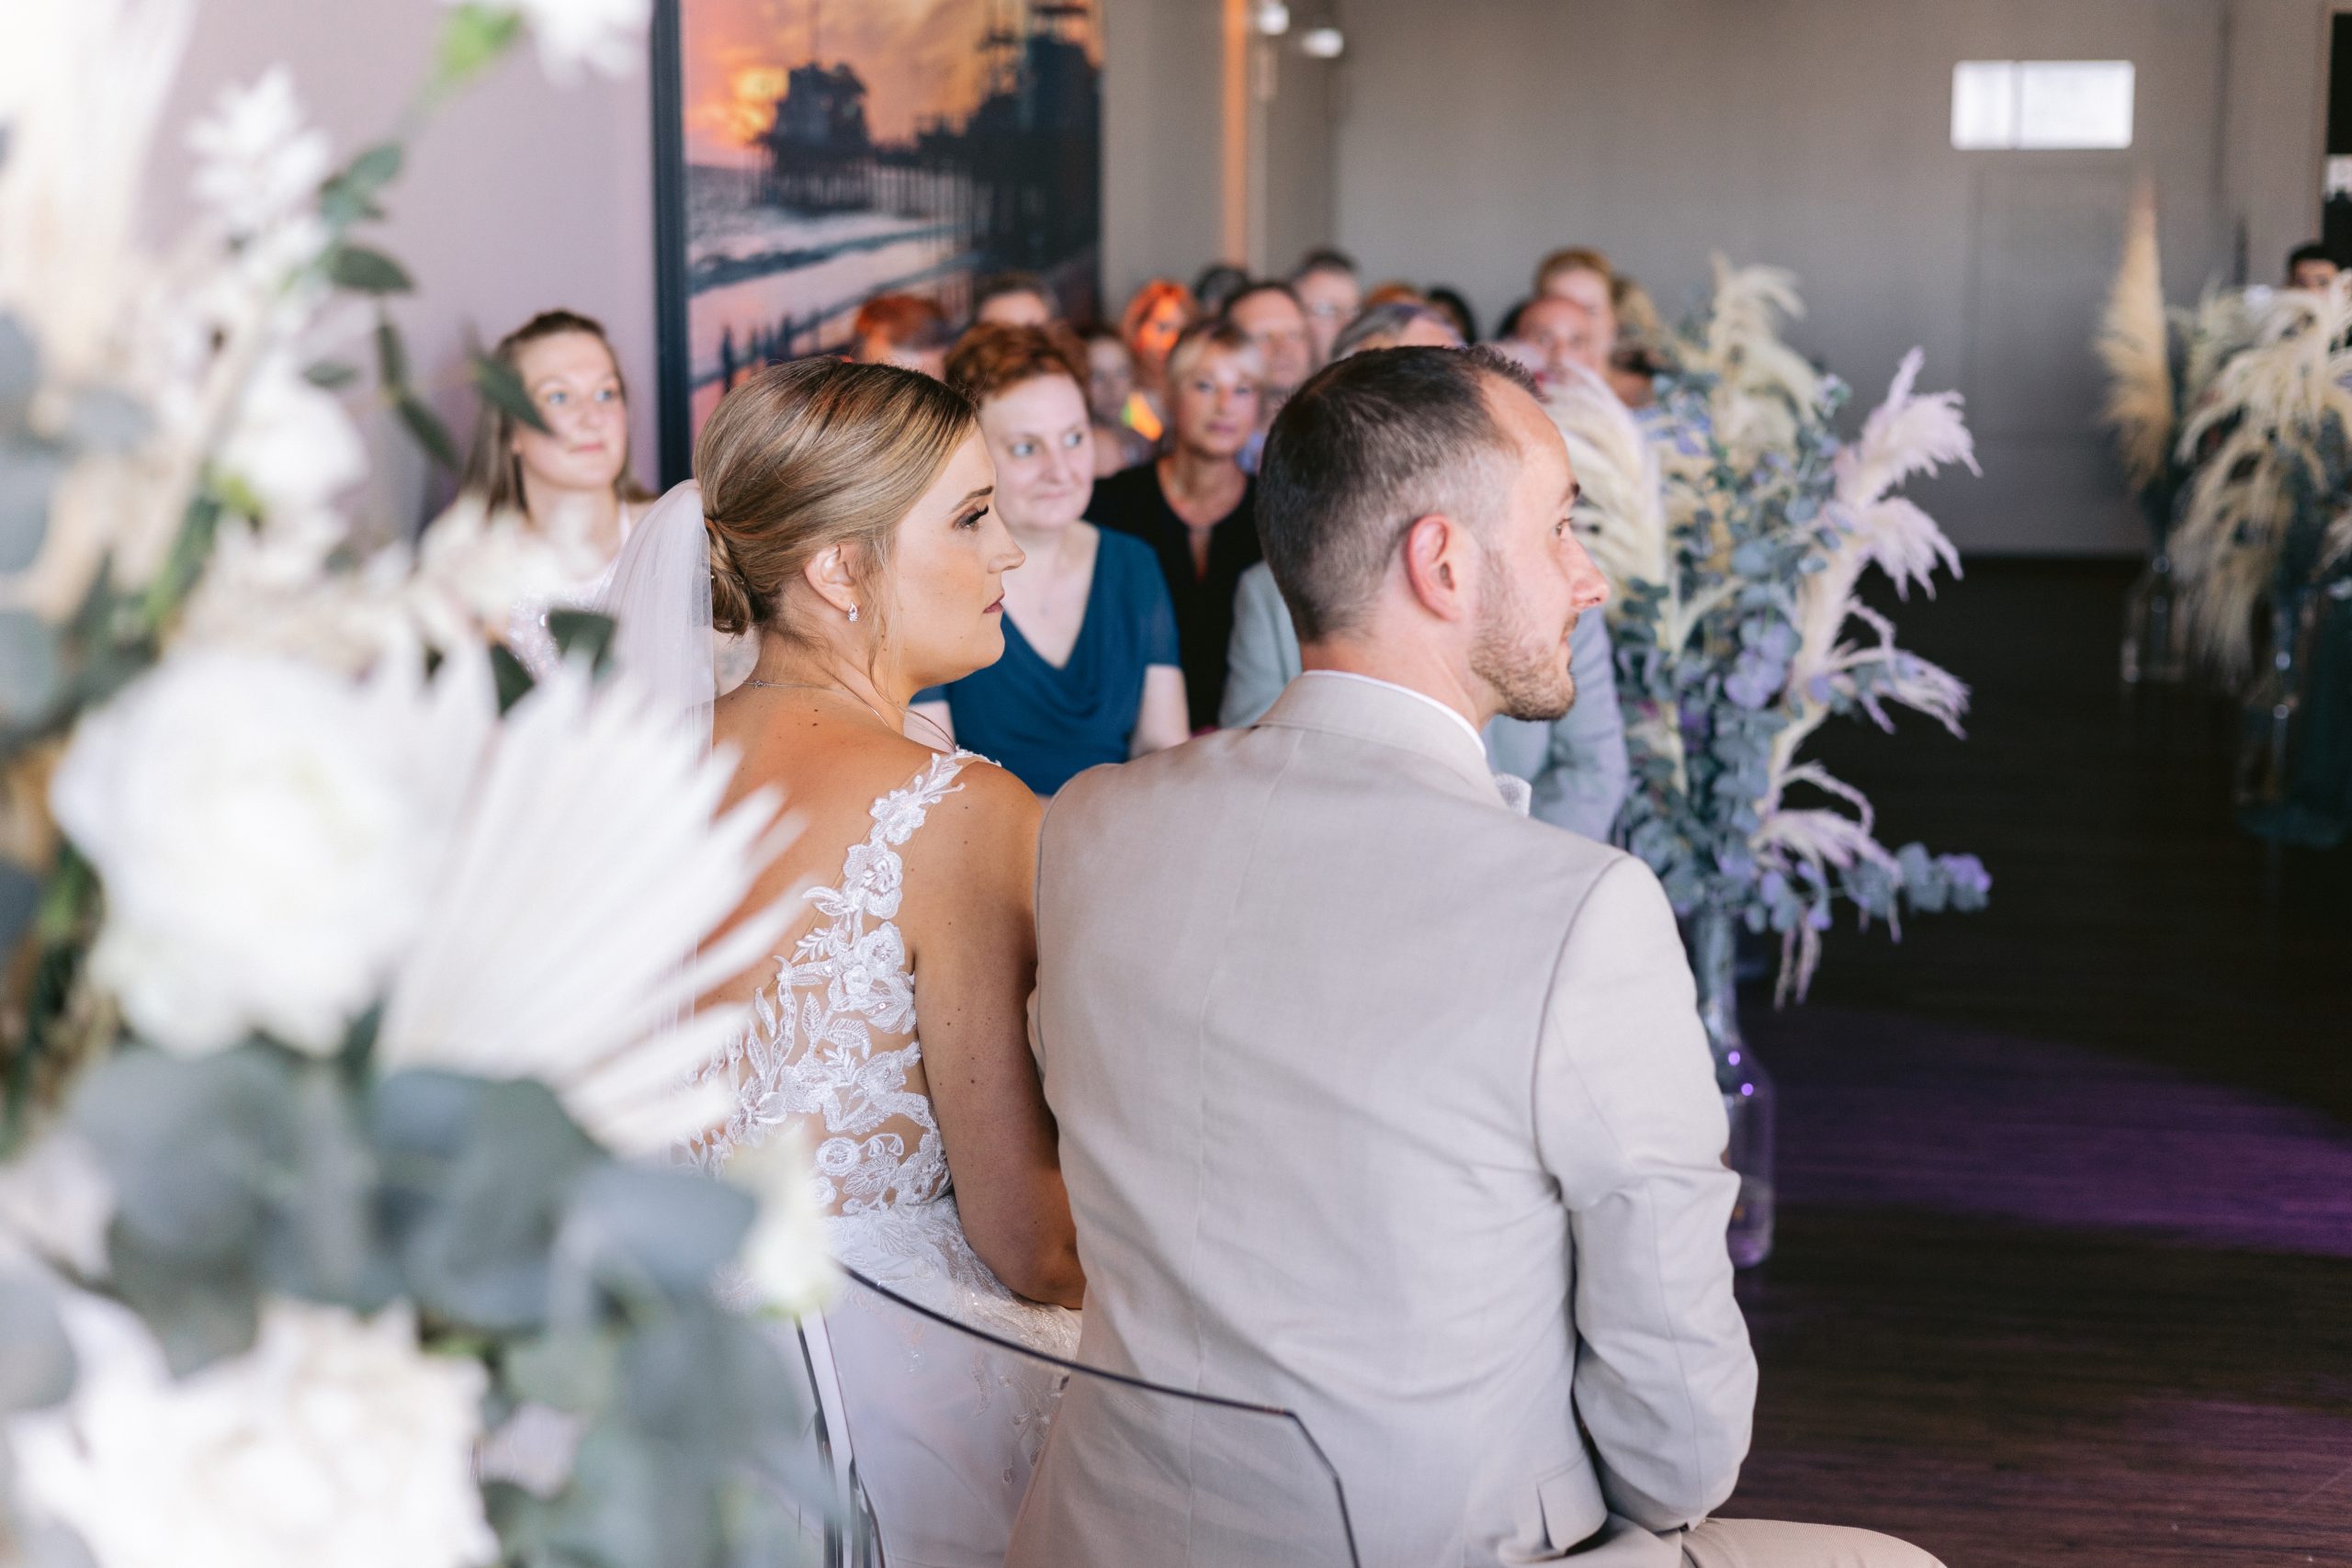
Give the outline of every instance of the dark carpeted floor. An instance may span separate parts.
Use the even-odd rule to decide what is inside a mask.
[[[2113,673],[2127,568],[1980,561],[1936,603],[1894,606],[1906,646],[1947,664],[1977,689],[1968,741],[1907,722],[1898,741],[1851,728],[1827,738],[1823,760],[1877,803],[1884,840],[1980,852],[1996,878],[1989,911],[1915,920],[1901,944],[1841,927],[1808,1003],[1773,1013],[1767,992],[1746,1001],[1750,1038],[1781,1079],[1782,1209],[1776,1258],[1741,1283],[1765,1374],[1753,1456],[1729,1513],[1862,1524],[1907,1535],[1957,1568],[2352,1563],[2352,852],[2270,853],[2233,828],[2228,799],[2234,710],[2199,691],[2125,701]]]

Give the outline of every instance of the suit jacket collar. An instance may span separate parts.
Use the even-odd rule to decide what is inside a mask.
[[[1420,695],[1366,680],[1336,678],[1310,671],[1292,680],[1259,724],[1263,727],[1298,729],[1340,735],[1408,751],[1436,762],[1464,784],[1468,797],[1505,805],[1482,744],[1465,722]]]

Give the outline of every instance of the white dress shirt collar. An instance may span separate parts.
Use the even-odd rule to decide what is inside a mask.
[[[1397,683],[1354,672],[1331,670],[1316,670],[1304,672],[1304,678],[1351,681],[1405,694],[1442,713],[1467,734],[1484,756],[1486,749],[1484,737],[1466,716],[1444,703],[1422,692]]]

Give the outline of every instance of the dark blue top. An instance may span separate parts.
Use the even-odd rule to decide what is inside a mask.
[[[1050,795],[1088,766],[1127,760],[1148,667],[1181,664],[1173,608],[1158,560],[1148,546],[1121,534],[1100,528],[1098,549],[1080,630],[1067,663],[1057,669],[1036,652],[1008,614],[1003,622],[1005,650],[1000,660],[959,681],[919,693],[914,700],[948,703],[956,743],[1000,763],[1039,795]]]

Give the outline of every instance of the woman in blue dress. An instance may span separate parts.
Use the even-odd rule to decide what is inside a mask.
[[[968,333],[947,360],[947,378],[973,400],[997,474],[993,505],[1026,556],[1003,580],[1005,652],[999,661],[945,687],[919,693],[908,732],[921,739],[963,746],[998,761],[1041,795],[1051,795],[1080,770],[1180,743],[1191,731],[1172,604],[1158,559],[1148,545],[1083,521],[1092,488],[1092,440],[1082,352],[1064,330],[986,325]]]

